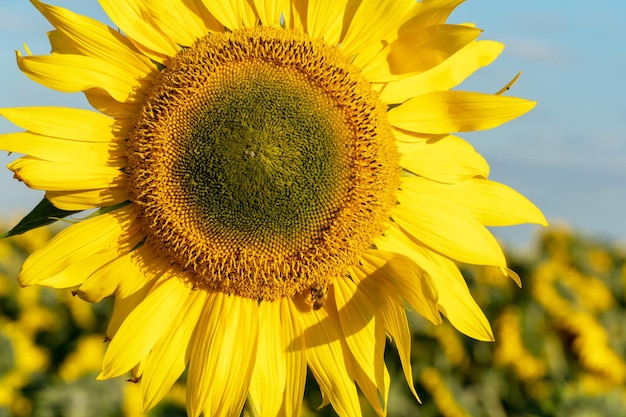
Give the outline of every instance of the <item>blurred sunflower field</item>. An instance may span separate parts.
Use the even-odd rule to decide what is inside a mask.
[[[505,417],[557,416],[561,417],[626,416],[626,250],[618,245],[587,238],[565,228],[550,228],[538,238],[530,255],[508,253],[511,267],[522,277],[523,285],[521,289],[495,269],[472,267],[463,269],[473,295],[492,323],[496,342],[478,342],[464,336],[447,323],[435,327],[416,315],[409,316],[413,334],[413,372],[422,405],[415,400],[406,386],[397,354],[392,346],[386,350],[391,380],[388,416]],[[106,345],[103,338],[112,307],[111,299],[95,305],[87,303],[67,291],[39,287],[19,288],[15,279],[24,260],[32,251],[46,243],[54,232],[48,228],[40,228],[19,236],[0,240],[0,416],[70,417],[140,416],[137,385],[123,378],[96,381]],[[185,416],[184,375],[163,402],[146,415],[151,416]],[[317,410],[322,400],[313,378],[308,378],[304,415],[335,415],[330,406]],[[364,404],[364,415],[374,415],[373,410]]]

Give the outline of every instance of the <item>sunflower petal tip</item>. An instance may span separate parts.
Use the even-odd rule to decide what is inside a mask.
[[[511,269],[506,267],[505,268],[501,268],[501,273],[502,271],[503,275],[507,276],[513,280],[519,288],[522,288],[522,283],[521,279],[517,273]]]
[[[17,281],[19,285],[23,288],[31,286],[37,284],[38,280],[30,274],[26,274],[22,272],[20,272],[17,278]]]

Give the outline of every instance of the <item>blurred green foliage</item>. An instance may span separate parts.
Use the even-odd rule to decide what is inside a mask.
[[[494,343],[477,342],[461,334],[447,323],[436,327],[409,312],[413,333],[413,370],[421,405],[412,397],[404,381],[396,351],[389,345],[386,354],[392,380],[388,412],[390,416],[505,417],[555,416],[559,417],[626,416],[626,251],[617,245],[587,239],[565,229],[550,229],[537,240],[532,255],[509,254],[510,265],[522,278],[524,285],[521,289],[503,277],[499,270],[482,267],[464,267],[463,271],[474,296],[492,322],[496,339]],[[41,228],[13,238],[0,240],[0,416],[29,416],[42,417],[65,416],[140,416],[137,385],[120,378],[96,382],[106,344],[102,341],[112,306],[110,300],[92,305],[72,296],[71,292],[37,287],[19,288],[15,280],[21,264],[28,254],[44,244],[51,236],[49,229]],[[160,405],[150,411],[149,416],[184,416],[184,377]],[[309,377],[303,415],[335,415],[331,407],[315,410],[322,400],[314,380]],[[373,415],[373,411],[364,403],[364,415]]]

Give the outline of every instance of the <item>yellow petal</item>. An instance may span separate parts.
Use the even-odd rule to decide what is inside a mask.
[[[127,129],[120,131],[113,119],[97,112],[80,109],[56,107],[23,107],[21,108],[10,108],[0,109],[0,115],[17,125],[33,133],[76,141],[101,143],[119,142],[126,138],[128,134]]]
[[[156,71],[156,67],[138,50],[134,46],[127,38],[117,31],[96,20],[75,13],[63,8],[45,4],[37,0],[31,2],[57,30],[55,36],[51,40],[54,52],[69,53],[89,56],[113,63],[119,67],[134,74],[136,78],[143,77],[152,72]],[[65,49],[60,45],[69,45],[69,49]]]
[[[129,237],[124,235],[130,228],[137,215],[130,205],[123,208],[86,220],[71,226],[57,234],[47,245],[33,253],[24,263],[18,278],[21,286],[33,285],[60,272],[66,268],[98,252],[105,251],[110,247],[114,247],[121,240]]]
[[[416,312],[436,325],[442,322],[438,309],[438,293],[434,278],[424,273],[420,266],[407,257],[396,253],[377,250],[364,252],[361,257],[363,265],[362,269],[375,279],[386,281],[393,285],[401,297],[405,299]]]
[[[91,57],[81,55],[55,54],[40,56],[21,56],[18,52],[17,57],[17,63],[21,71],[35,82],[58,91],[71,93],[76,92],[82,92],[89,89],[98,89],[103,91],[119,102],[134,102],[142,100],[142,91],[146,90],[147,84],[133,77],[133,74],[111,62]]]
[[[257,355],[250,385],[250,395],[255,399],[260,417],[268,417],[277,415],[281,407],[286,385],[287,366],[286,347],[283,343],[281,316],[281,307],[282,301],[276,302],[268,302],[262,301],[259,305],[259,320],[262,324],[259,329]]]
[[[138,291],[131,296],[123,298],[116,295],[114,298],[114,304],[112,313],[106,331],[105,341],[111,340],[115,335],[121,326],[125,319],[129,316],[139,303],[141,303],[145,298],[154,284],[154,280],[149,282],[144,282],[144,286]],[[128,277],[133,277],[129,273]]]
[[[95,88],[84,91],[84,94],[89,103],[92,107],[108,116],[117,118],[119,120],[133,120],[141,110],[141,103],[131,102],[126,102],[122,103],[112,98],[111,96],[101,89]],[[120,137],[129,137],[127,135]]]
[[[195,332],[190,343],[188,354],[190,358],[187,391],[187,408],[189,417],[198,417],[203,411],[205,416],[226,417],[239,415],[244,404],[249,387],[256,357],[259,321],[258,304],[257,300],[217,292],[210,295],[202,312]]]
[[[8,165],[8,168],[15,172],[15,177],[32,189],[55,191],[68,191],[102,189],[112,187],[124,187],[128,177],[119,168],[100,165],[92,165],[80,163],[52,162],[27,156],[18,159]]]
[[[223,32],[223,27],[205,10],[200,1],[190,0],[181,0],[176,2],[152,2],[149,7],[150,9],[151,20],[154,26],[158,28],[177,45],[189,47],[195,43],[198,39],[203,37],[212,31],[216,31]]]
[[[479,69],[492,63],[503,50],[504,44],[488,40],[472,42],[435,67],[423,72],[385,84],[381,92],[381,100],[387,103],[402,103],[410,98],[435,91],[448,90],[458,85]]]
[[[427,26],[436,25],[444,23],[456,7],[461,4],[464,0],[439,0],[437,1],[424,1],[420,2],[413,17],[401,28],[401,32],[405,27],[412,28],[422,26]]]
[[[285,22],[285,27],[299,32],[303,32],[307,33],[307,12],[309,0],[291,0],[291,7],[289,12],[284,14]]]
[[[453,184],[443,184],[416,177],[408,177],[403,184],[403,189],[418,193],[447,195],[448,204],[464,207],[481,223],[488,226],[505,226],[526,223],[535,223],[548,225],[540,210],[525,197],[509,187],[499,183],[482,178],[473,178]]]
[[[334,286],[339,319],[348,349],[355,362],[356,380],[363,393],[375,410],[381,416],[385,414],[386,404],[380,404],[379,393],[385,397],[388,390],[385,379],[384,351],[386,338],[384,325],[379,316],[380,304],[376,299],[385,295],[377,292],[375,298],[367,287],[368,280],[361,281],[358,286],[349,279],[338,279]]]
[[[411,358],[411,334],[408,321],[400,299],[390,288],[386,293],[389,297],[385,301],[384,307],[380,309],[385,328],[396,347],[398,352],[406,381],[409,388],[414,397],[420,402],[420,399],[417,393],[414,385]],[[385,366],[385,379],[389,381],[388,371]],[[385,404],[387,404],[388,393],[384,393]]]
[[[256,15],[254,10],[249,2],[245,0],[232,0],[228,2],[225,2],[221,0],[202,0],[203,4],[213,16],[228,29],[233,30],[239,29],[245,27],[253,27],[256,25],[258,17]]]
[[[186,368],[186,351],[193,332],[198,322],[200,314],[206,302],[207,296],[206,291],[197,290],[191,292],[185,301],[183,307],[167,330],[148,355],[143,367],[140,385],[142,396],[144,413],[161,400],[167,393]]]
[[[115,296],[114,308],[106,332],[108,339],[112,338],[128,315],[143,301],[156,281],[169,269],[169,262],[162,257],[160,257],[150,248],[144,245],[124,256],[128,259],[126,271],[124,277],[119,282]]]
[[[493,334],[488,321],[483,313],[470,294],[464,279],[453,262],[421,245],[408,237],[396,227],[390,227],[382,237],[376,239],[375,244],[384,251],[392,251],[409,257],[431,276],[437,288],[439,306],[451,323],[460,331],[467,335],[476,339],[489,341],[493,340]]]
[[[391,214],[398,225],[416,239],[436,251],[461,262],[482,265],[491,265],[506,267],[505,257],[498,243],[491,233],[481,224],[462,206],[450,204],[448,196],[445,192],[434,194],[419,191],[402,189],[397,194],[399,204],[392,209]]]
[[[96,254],[103,257],[99,267],[93,260],[94,268],[90,268],[81,261],[71,265],[56,275],[65,274],[74,268],[87,277],[82,284],[74,293],[87,301],[94,302],[99,302],[105,297],[112,295],[119,285],[121,280],[126,278],[132,265],[130,265],[131,260],[130,249],[135,248],[145,237],[138,224],[136,222],[126,233],[127,237],[118,239],[118,244],[112,248],[109,244],[109,250]]]
[[[306,344],[308,364],[311,371],[318,383],[323,397],[323,406],[330,402],[337,413],[340,417],[361,417],[361,411],[357,392],[353,377],[354,373],[353,364],[350,357],[345,355],[344,337],[341,327],[334,299],[334,289],[330,287],[328,298],[323,308],[301,314],[305,327],[304,332]]]
[[[151,58],[159,62],[163,61],[164,57],[177,55],[179,48],[175,43],[158,25],[153,16],[147,3],[142,0],[100,0],[100,5],[113,22],[120,28],[122,32],[132,40],[135,45]]]
[[[441,64],[458,51],[476,39],[480,35],[480,30],[462,25],[435,25],[437,26],[420,27],[403,32],[386,50],[379,54],[363,68],[363,72],[366,77],[374,82],[384,82],[398,79],[398,75],[422,72],[429,70]]]
[[[120,257],[105,265],[90,275],[74,293],[86,301],[94,303],[99,302],[106,297],[113,295],[122,279],[131,279],[135,277],[128,274],[129,259],[128,255]]]
[[[86,164],[103,165],[119,168],[125,167],[127,163],[126,158],[126,144],[122,142],[82,142],[62,139],[25,132],[0,134],[0,149],[33,156],[37,158],[53,162],[72,162],[79,161]]]
[[[482,223],[489,226],[505,226],[526,223],[534,223],[547,226],[547,221],[541,212],[534,204],[521,194],[506,185],[484,179],[475,178],[469,181],[465,181],[458,184],[459,192],[459,198],[463,199],[467,208]]]
[[[397,128],[423,133],[440,134],[447,133],[490,129],[523,115],[535,106],[535,102],[519,98],[460,91],[439,91],[418,96],[411,99],[389,111],[388,116],[390,123]]]
[[[327,44],[334,45],[338,44],[342,33],[344,17],[344,13],[347,5],[347,0],[339,0],[331,2],[320,0],[309,0],[307,14],[307,32],[311,37],[323,39]]]
[[[418,2],[411,0],[400,0],[380,2],[379,0],[363,0],[359,5],[351,21],[344,38],[341,41],[341,48],[346,56],[355,56],[354,63],[357,67],[362,67],[372,59],[384,46],[384,41],[391,42],[397,37],[399,28],[417,7]]]
[[[440,297],[439,301],[443,312],[450,321],[451,324],[460,331],[468,336],[481,341],[494,341],[493,332],[487,318],[473,298],[470,293],[464,278],[452,261],[440,257],[438,261],[441,268],[445,268],[449,273],[442,276],[438,282],[438,286]]]
[[[75,210],[79,211],[102,207],[107,207],[119,204],[130,199],[125,187],[110,187],[102,189],[75,191],[49,191],[45,193],[46,197],[52,204],[61,209],[70,211]]]
[[[437,182],[454,183],[478,176],[487,177],[489,173],[489,166],[483,157],[467,142],[460,138],[453,136],[444,136],[446,137],[415,143],[407,143],[399,141],[398,146],[400,153],[400,165],[405,169],[415,174]],[[396,138],[402,137],[403,133],[396,131]]]
[[[189,287],[180,279],[174,275],[166,273],[157,281],[146,297],[126,318],[111,341],[103,361],[103,370],[97,379],[106,379],[118,376],[127,372],[136,365],[146,356],[172,323],[183,307],[191,291]]]
[[[290,3],[288,0],[254,0],[254,4],[260,20],[263,26],[281,27],[281,17],[289,13]]]
[[[282,405],[278,416],[283,417],[296,417],[300,416],[304,392],[307,369],[307,363],[303,325],[300,313],[297,309],[292,299],[282,299],[281,304],[282,342],[285,347],[286,357],[286,387]]]
[[[378,258],[379,251],[369,251],[370,255],[367,257],[372,263],[365,261],[362,266],[354,268],[354,273],[360,275],[362,281],[371,294],[376,295],[376,299],[379,300],[379,312],[386,331],[396,345],[403,369],[404,374],[408,385],[415,398],[420,401],[414,386],[411,359],[411,335],[404,307],[398,294],[402,295],[406,294],[401,286],[397,286],[384,278],[379,279],[375,272],[379,267],[381,258]],[[387,262],[383,258],[382,262]],[[441,322],[440,316],[438,321]]]
[[[80,260],[73,263],[66,268],[56,274],[39,280],[36,284],[54,288],[71,288],[83,284],[90,275],[97,270],[120,256],[116,251],[107,251],[88,256]]]

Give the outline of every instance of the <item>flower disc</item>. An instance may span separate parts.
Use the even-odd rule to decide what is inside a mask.
[[[132,200],[139,205],[148,244],[155,245],[159,253],[193,274],[193,284],[252,298],[268,300],[326,288],[333,278],[343,275],[382,230],[399,183],[399,168],[393,135],[386,119],[386,109],[354,66],[334,48],[294,32],[264,27],[206,36],[171,59],[154,84],[129,140],[129,167]]]

